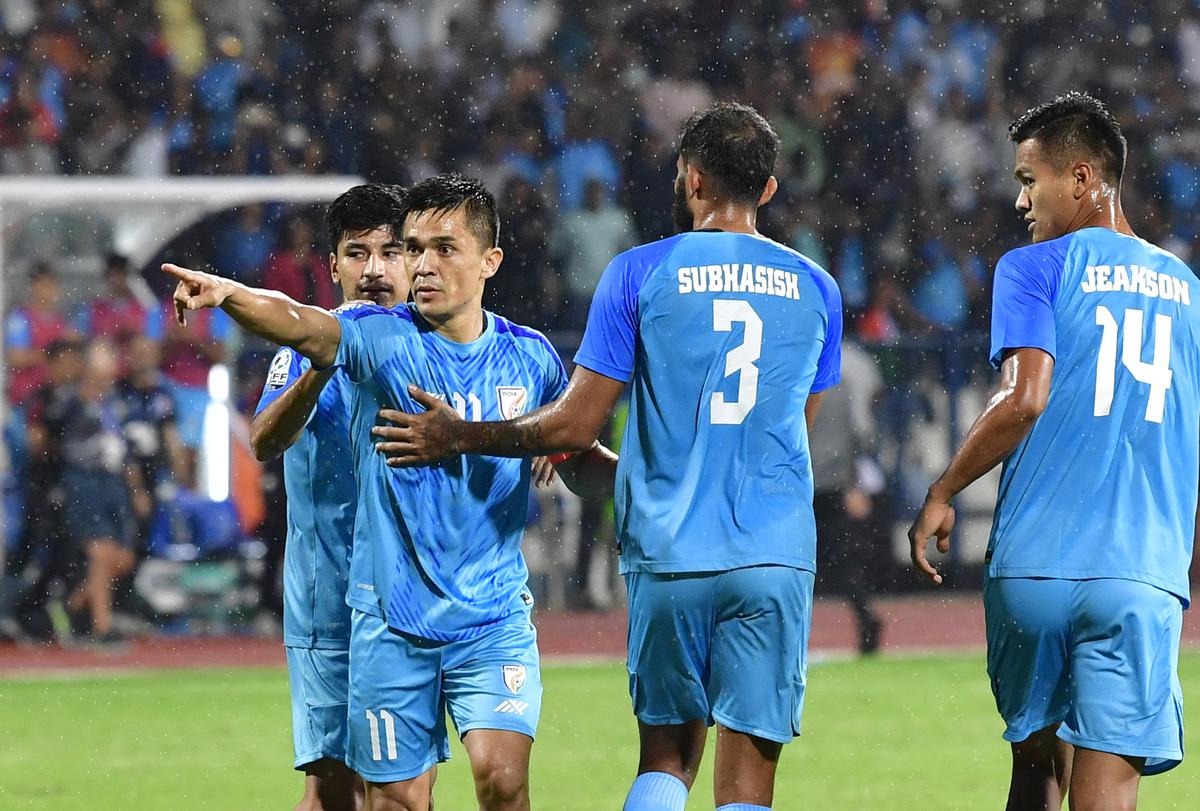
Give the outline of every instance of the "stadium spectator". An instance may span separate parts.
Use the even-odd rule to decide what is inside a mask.
[[[112,593],[115,580],[134,568],[135,519],[147,517],[151,508],[149,496],[141,486],[139,472],[128,465],[128,450],[120,420],[120,403],[115,388],[119,372],[118,357],[112,344],[102,340],[91,343],[81,380],[67,396],[58,398],[47,407],[44,418],[50,432],[59,438],[63,467],[64,513],[67,532],[76,551],[83,553],[87,562],[85,580],[74,588],[66,602],[67,611],[82,618],[82,627],[90,627],[90,635],[102,645],[118,641],[112,626]]]
[[[178,422],[181,437],[186,447],[195,448],[200,444],[204,413],[209,401],[207,390],[209,373],[213,365],[227,361],[226,343],[232,336],[231,321],[221,312],[205,311],[190,319],[186,326],[180,326],[175,319],[173,305],[168,301],[162,303],[151,317],[148,334],[151,338],[161,342],[162,370],[176,398]]]
[[[855,340],[842,341],[842,383],[827,392],[809,435],[814,485],[813,505],[819,540],[817,547],[822,577],[817,583],[818,593],[829,586],[849,601],[857,623],[859,651],[865,654],[877,651],[881,641],[882,623],[871,605],[873,563],[881,538],[886,539],[886,529],[882,532],[876,515],[876,498],[883,491],[883,476],[873,457],[878,451],[878,438],[874,415],[875,401],[884,381],[875,360]]]
[[[327,257],[321,254],[316,247],[315,235],[311,222],[299,216],[289,223],[286,246],[274,252],[267,263],[263,281],[265,287],[282,293],[297,301],[314,304],[330,310],[338,305],[338,295],[330,276]]]
[[[92,338],[104,338],[113,342],[122,355],[127,344],[135,336],[149,334],[153,309],[146,302],[153,301],[141,278],[132,272],[127,257],[111,252],[105,259],[103,275],[105,283],[104,290],[81,308],[75,317],[75,326],[82,334]]]
[[[606,266],[613,256],[635,245],[637,236],[631,214],[610,201],[610,192],[600,180],[593,179],[586,183],[583,206],[579,209],[563,215],[552,237],[550,249],[551,255],[563,264],[564,280],[570,304],[570,312],[573,323],[582,323],[587,305]]]
[[[76,339],[60,339],[52,342],[46,349],[47,377],[29,398],[26,435],[28,460],[23,471],[23,501],[26,505],[38,503],[37,520],[26,521],[19,545],[6,563],[6,572],[30,584],[22,591],[14,610],[14,616],[24,633],[34,640],[49,641],[55,633],[46,609],[52,583],[58,580],[70,585],[75,558],[65,523],[64,467],[60,415],[64,414],[84,371],[84,353],[82,344]]]
[[[11,310],[5,322],[5,346],[9,402],[18,406],[47,381],[49,367],[48,348],[55,342],[75,334],[60,308],[61,286],[57,276],[48,262],[37,262],[31,271],[29,281],[29,301]]]

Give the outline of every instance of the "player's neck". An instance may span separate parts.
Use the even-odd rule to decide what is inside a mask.
[[[757,234],[756,221],[756,215],[757,209],[743,205],[729,203],[702,209],[695,212],[693,218],[693,230],[716,230],[736,233]]]
[[[1088,205],[1081,209],[1079,216],[1069,232],[1091,227],[1100,227],[1130,236],[1136,236],[1125,215],[1117,192],[1105,188],[1095,193]]]
[[[439,335],[453,342],[466,344],[476,340],[482,335],[486,326],[486,317],[481,306],[461,313],[447,315],[444,320],[425,319]]]

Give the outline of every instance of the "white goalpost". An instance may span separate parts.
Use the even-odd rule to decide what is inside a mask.
[[[362,179],[351,176],[311,177],[179,177],[152,179],[105,177],[9,177],[0,177],[0,314],[6,313],[14,298],[13,285],[33,259],[19,254],[15,241],[28,239],[31,231],[36,241],[54,252],[53,259],[77,267],[95,267],[98,272],[103,255],[110,250],[127,256],[135,268],[143,264],[176,235],[204,217],[230,208],[257,203],[312,204],[330,201]],[[206,435],[202,453],[200,482],[211,497],[229,495],[229,370],[219,365],[210,376],[211,415],[206,414]],[[54,216],[77,216],[87,223],[73,241],[62,240],[53,232]],[[0,426],[9,424],[6,363],[0,370]],[[9,463],[6,443],[0,446],[0,478],[8,477]],[[4,502],[0,498],[0,526],[7,526]],[[6,355],[4,330],[0,330],[0,355]],[[46,227],[39,229],[38,218],[48,218]],[[0,563],[5,553],[0,543]]]

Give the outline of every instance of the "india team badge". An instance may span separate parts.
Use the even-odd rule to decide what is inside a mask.
[[[522,386],[497,386],[497,392],[500,410],[503,419],[508,420],[514,419],[523,415],[527,408],[528,400],[527,389]]]
[[[526,667],[521,664],[506,664],[501,667],[504,683],[511,693],[518,694],[526,682]]]

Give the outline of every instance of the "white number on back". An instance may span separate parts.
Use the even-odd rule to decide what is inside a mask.
[[[1124,313],[1122,350],[1121,361],[1136,380],[1151,386],[1144,419],[1154,423],[1163,423],[1166,391],[1171,387],[1173,373],[1170,364],[1172,322],[1169,315],[1155,314],[1153,350],[1151,363],[1142,361],[1144,314],[1142,310],[1129,308]],[[1118,325],[1111,311],[1102,305],[1096,309],[1095,323],[1103,329],[1097,363],[1094,411],[1094,416],[1108,416],[1113,402],[1115,385]]]
[[[758,368],[753,364],[760,358],[762,338],[762,320],[747,301],[714,299],[713,304],[714,332],[731,332],[735,321],[744,324],[744,338],[742,343],[728,352],[725,358],[725,378],[735,374],[739,374],[737,398],[727,402],[722,392],[712,393],[710,407],[710,421],[714,424],[740,425],[757,401]]]

